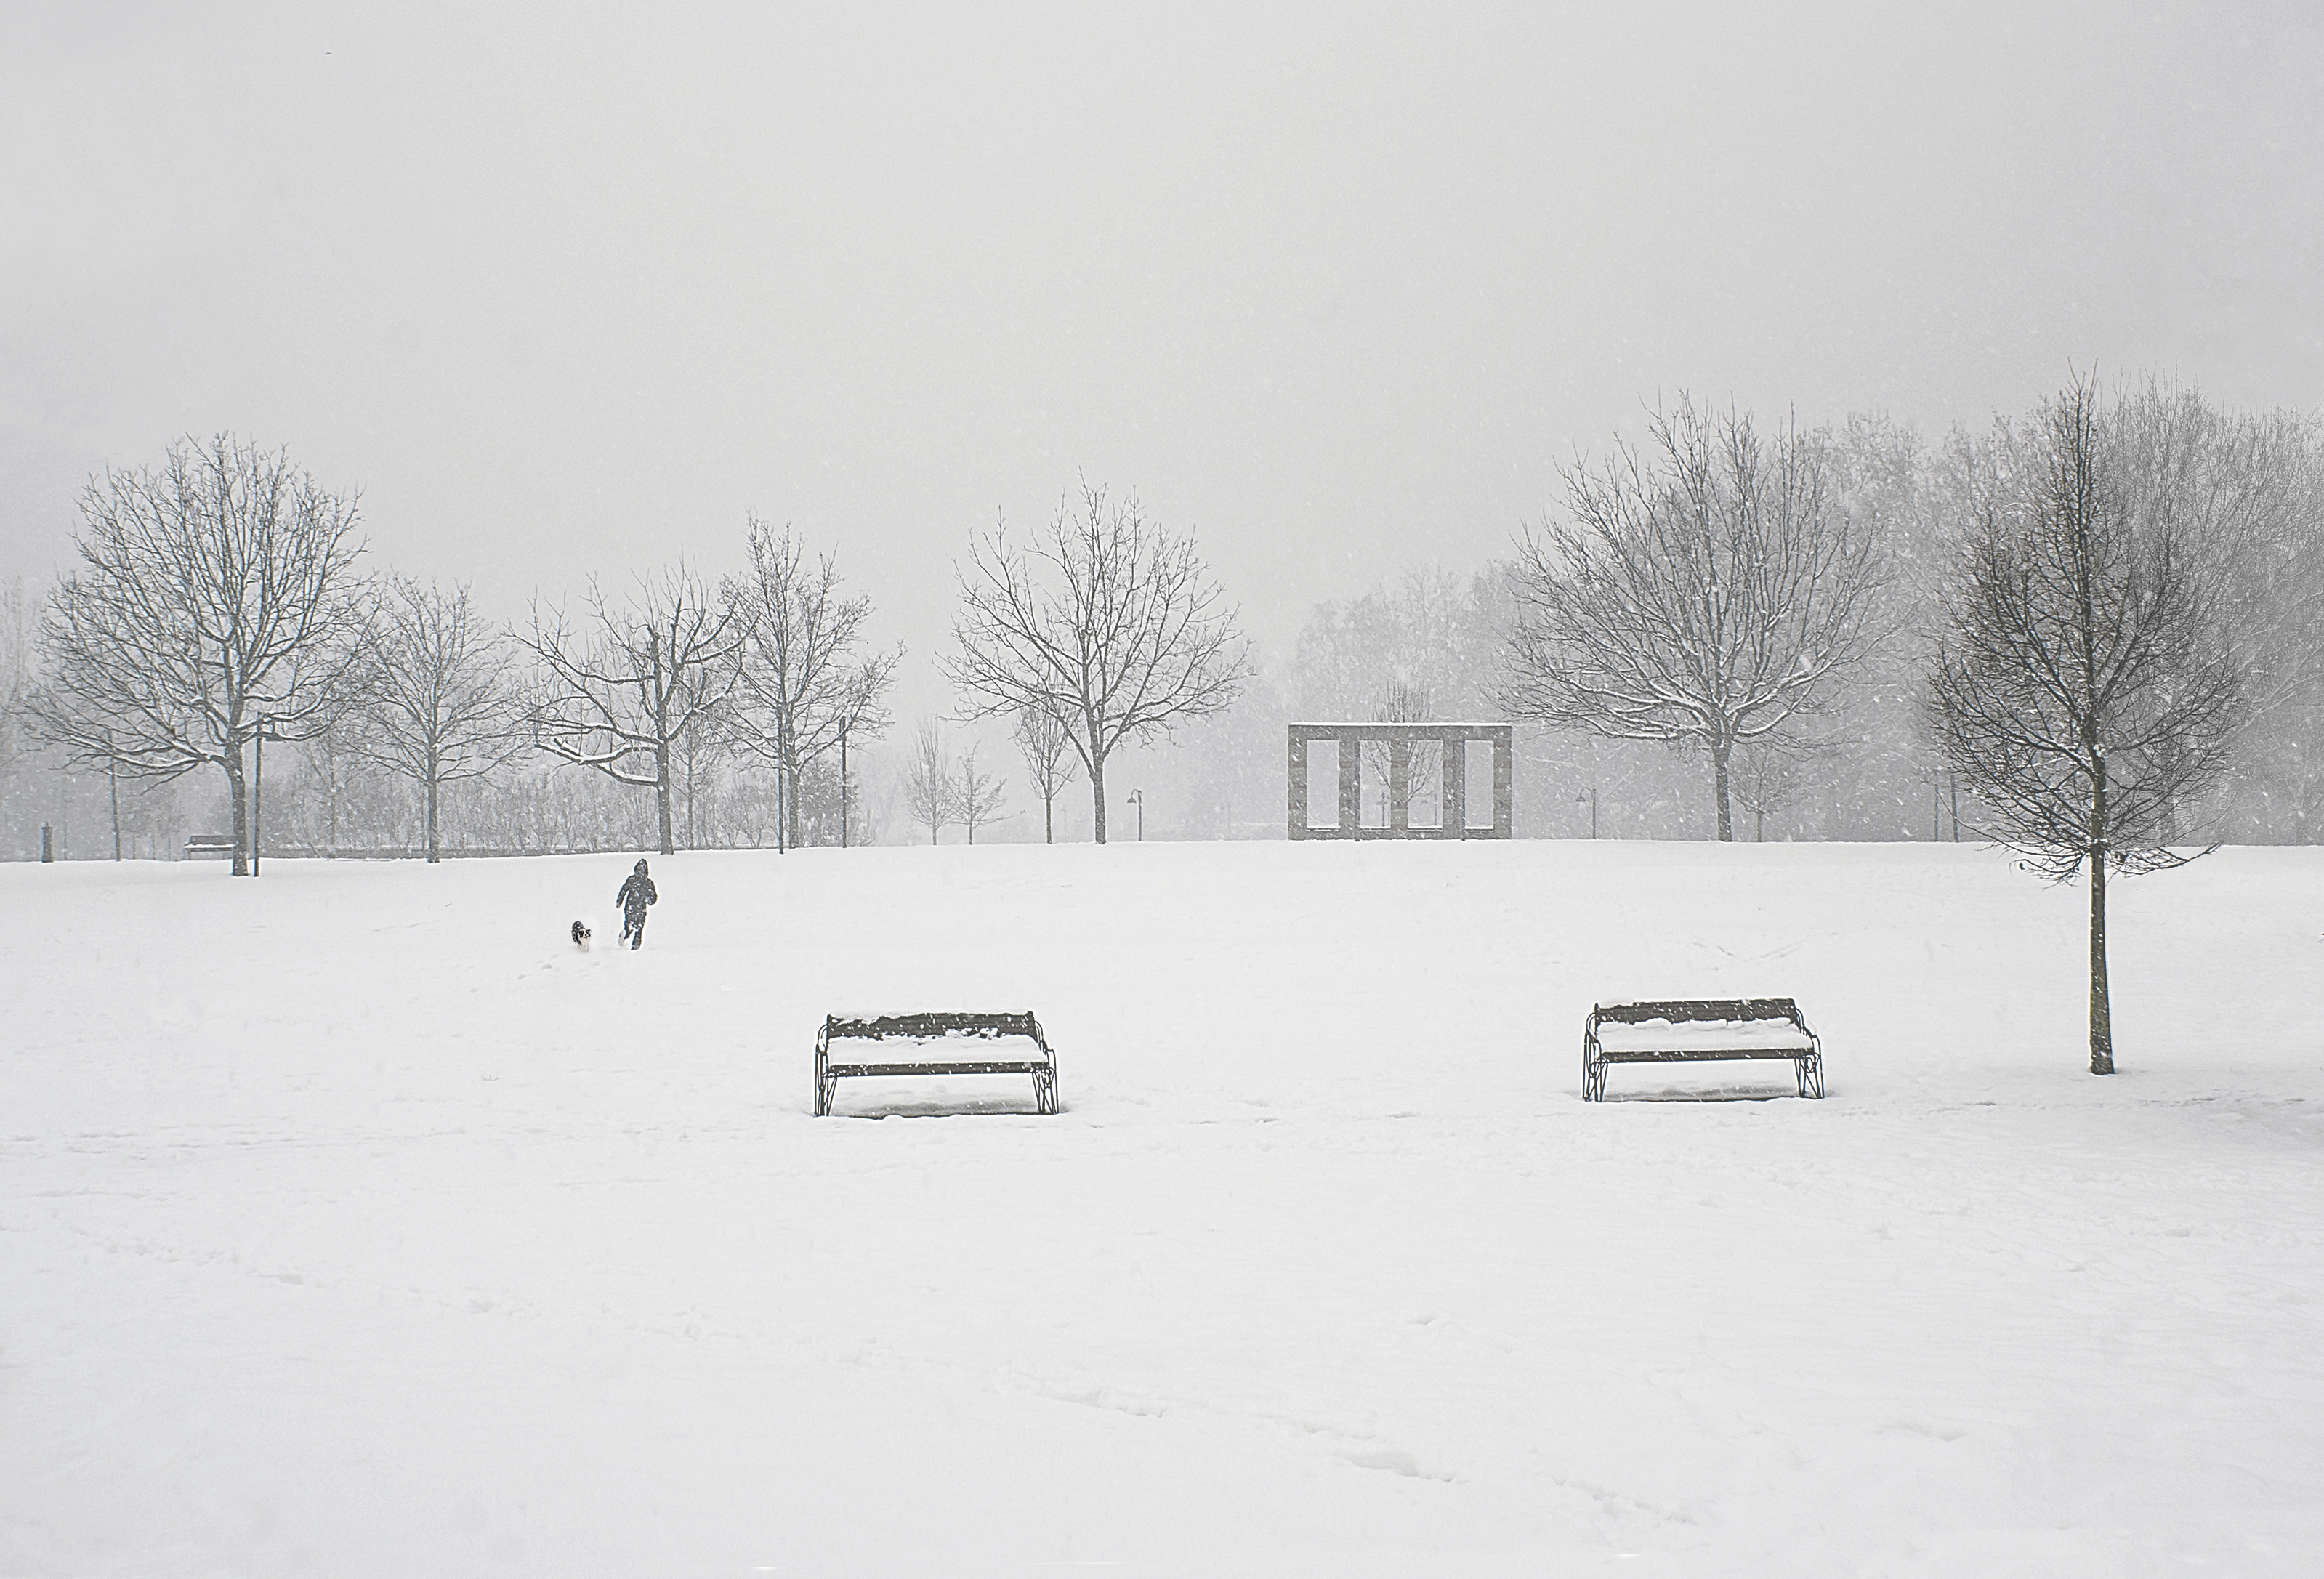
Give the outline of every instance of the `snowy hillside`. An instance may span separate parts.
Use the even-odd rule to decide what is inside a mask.
[[[2310,1573],[2324,1520],[2324,854],[2237,849],[2114,891],[2118,1077],[2083,1074],[2083,899],[1968,847],[1602,845],[1178,845],[686,854],[653,862],[661,898],[640,954],[612,949],[624,856],[391,865],[281,862],[239,883],[214,866],[0,865],[13,943],[0,965],[0,1574],[2031,1574]],[[1825,1039],[1828,1100],[1621,1100],[1788,1093],[1786,1064],[1614,1071],[1609,1104],[1577,1100],[1577,1042],[1594,1000],[1791,994]],[[1021,1077],[842,1085],[837,1117],[809,1117],[812,1038],[826,1011],[1032,1008],[1057,1047],[1065,1112],[1036,1118]]]

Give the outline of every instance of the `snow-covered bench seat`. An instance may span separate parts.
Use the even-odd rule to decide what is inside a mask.
[[[1800,1096],[1820,1098],[1823,1094],[1820,1041],[1792,999],[1769,999],[1647,1002],[1595,1005],[1585,1026],[1582,1053],[1582,1096],[1585,1101],[1604,1101],[1607,1067],[1611,1064],[1776,1059],[1794,1060]]]
[[[1019,1074],[1031,1076],[1038,1113],[1048,1114],[1058,1111],[1055,1058],[1033,1012],[938,1011],[879,1016],[828,1015],[816,1039],[815,1056],[815,1114],[828,1114],[838,1079],[853,1076],[985,1074]],[[832,1044],[850,1040],[899,1043],[894,1057],[867,1055],[850,1062],[833,1062]],[[1011,1039],[1030,1042],[1032,1050],[1002,1057],[962,1044]]]

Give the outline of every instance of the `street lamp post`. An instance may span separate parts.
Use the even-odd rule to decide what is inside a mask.
[[[1598,837],[1598,791],[1593,785],[1582,794],[1577,795],[1575,803],[1580,804],[1586,800],[1591,809],[1591,830],[1590,836],[1594,842]]]
[[[1143,816],[1142,789],[1134,789],[1128,797],[1129,802],[1138,808],[1137,840],[1142,843]]]

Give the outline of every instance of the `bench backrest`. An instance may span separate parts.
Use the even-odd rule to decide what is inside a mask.
[[[1042,1039],[1038,1022],[1032,1011],[1016,1012],[938,1011],[865,1018],[827,1015],[825,1030],[825,1039],[929,1038],[945,1036],[1028,1036],[1039,1042]]]
[[[1596,1006],[1592,1017],[1600,1021],[1632,1024],[1660,1020],[1676,1023],[1694,1021],[1741,1021],[1783,1020],[1799,1022],[1800,1016],[1794,999],[1758,999],[1648,1002]]]

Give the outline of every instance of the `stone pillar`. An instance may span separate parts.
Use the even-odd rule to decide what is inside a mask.
[[[1442,762],[1442,836],[1457,839],[1466,837],[1465,780],[1466,744],[1457,738],[1448,736],[1441,743]]]
[[[1504,725],[1492,735],[1494,753],[1494,811],[1493,837],[1504,839],[1513,838],[1513,746],[1512,731]]]
[[[1307,771],[1308,740],[1295,728],[1289,732],[1287,767],[1287,836],[1293,839],[1305,838],[1307,830],[1308,783]]]

